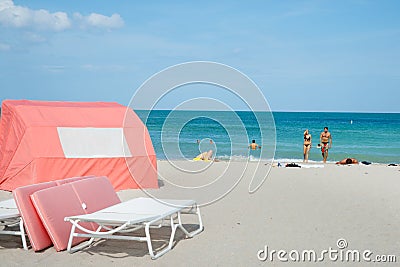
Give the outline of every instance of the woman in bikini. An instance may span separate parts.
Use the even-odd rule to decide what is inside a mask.
[[[312,137],[307,128],[304,133],[303,153],[303,162],[308,162],[309,152],[311,148],[312,141]]]

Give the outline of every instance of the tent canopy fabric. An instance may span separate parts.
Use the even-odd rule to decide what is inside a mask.
[[[20,186],[77,176],[94,175],[108,177],[116,190],[132,188],[157,188],[157,169],[155,152],[147,129],[140,119],[133,110],[117,103],[99,102],[55,102],[20,100],[6,100],[2,103],[0,127],[0,189],[10,191]]]

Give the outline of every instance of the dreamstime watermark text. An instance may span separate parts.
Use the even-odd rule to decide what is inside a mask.
[[[318,251],[310,249],[311,250],[278,250],[270,249],[267,245],[262,249],[257,252],[257,258],[261,261],[267,261],[274,262],[272,261],[289,262],[321,262],[325,261],[340,262],[361,262],[384,263],[395,263],[397,259],[396,255],[388,255],[390,254],[382,255],[374,254],[373,251],[366,249],[367,250],[348,249],[348,244],[346,240],[341,238],[336,241],[336,247],[331,247]]]

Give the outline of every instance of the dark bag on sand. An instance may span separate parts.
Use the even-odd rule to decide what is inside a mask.
[[[286,164],[286,167],[296,167],[301,168],[301,166],[297,164],[292,162],[293,163],[290,163]]]
[[[372,163],[367,161],[362,161],[361,163],[365,165],[370,165]]]

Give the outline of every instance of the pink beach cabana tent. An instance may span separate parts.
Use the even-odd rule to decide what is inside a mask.
[[[145,126],[133,110],[117,103],[99,102],[54,102],[19,100],[5,100],[2,104],[0,127],[0,189],[10,191],[21,186],[78,176],[94,175],[99,176],[107,176],[116,190],[132,188],[158,188],[157,175],[156,157],[149,134]]]

